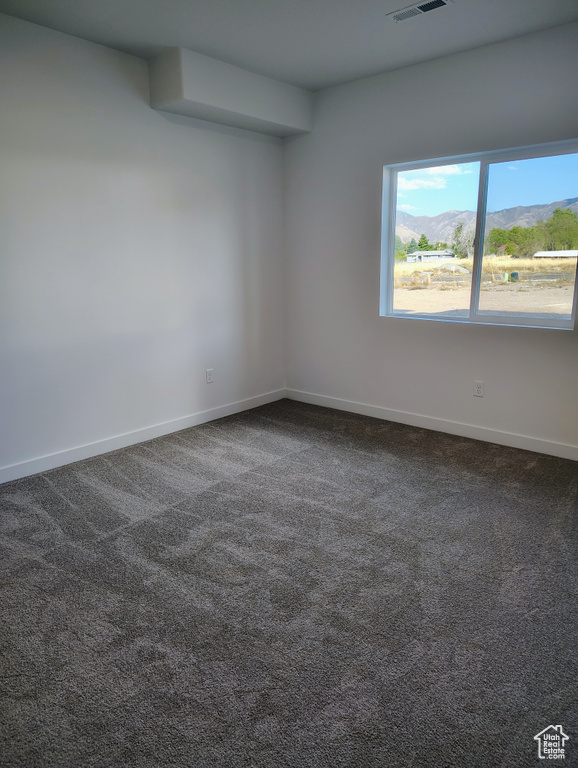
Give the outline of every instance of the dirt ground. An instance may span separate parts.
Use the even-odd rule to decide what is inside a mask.
[[[508,284],[481,289],[479,309],[483,311],[520,312],[544,315],[570,315],[572,307],[573,293],[573,285],[547,286],[528,286]],[[436,286],[420,289],[396,288],[394,294],[394,310],[413,313],[450,313],[460,314],[456,310],[468,311],[470,299],[470,287],[463,287],[447,290],[443,290]]]

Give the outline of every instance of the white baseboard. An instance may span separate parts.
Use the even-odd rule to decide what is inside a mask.
[[[280,389],[257,396],[123,434],[92,443],[0,468],[0,484],[122,448],[276,401],[285,397],[298,401],[378,418],[470,438],[578,461],[578,446],[554,442],[517,434],[392,409],[291,389]]]
[[[351,412],[414,426],[508,446],[578,461],[578,446],[550,441],[541,439],[438,418],[361,403],[287,388],[285,397],[298,401]]]
[[[6,482],[42,472],[68,464],[152,439],[184,429],[270,403],[286,397],[285,389],[274,391],[193,414],[173,420],[140,429],[95,442],[40,457],[23,462],[0,468],[0,483]]]

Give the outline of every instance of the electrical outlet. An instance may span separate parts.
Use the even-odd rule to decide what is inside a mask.
[[[210,369],[206,369],[206,382],[207,384],[214,383],[214,373],[212,368],[208,368]]]
[[[484,382],[482,381],[478,380],[474,381],[474,386],[473,395],[476,397],[484,397]]]

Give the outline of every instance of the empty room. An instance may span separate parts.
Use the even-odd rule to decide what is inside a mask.
[[[439,0],[412,4],[391,0],[97,0],[0,0],[0,767],[5,768],[526,768],[547,759],[578,765],[578,335],[576,327],[578,236],[578,5],[575,0]]]

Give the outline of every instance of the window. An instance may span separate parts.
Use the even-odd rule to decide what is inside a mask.
[[[559,143],[481,154],[386,166],[384,172],[382,232],[381,315],[446,321],[520,325],[573,329],[576,312],[578,244],[578,142]]]

